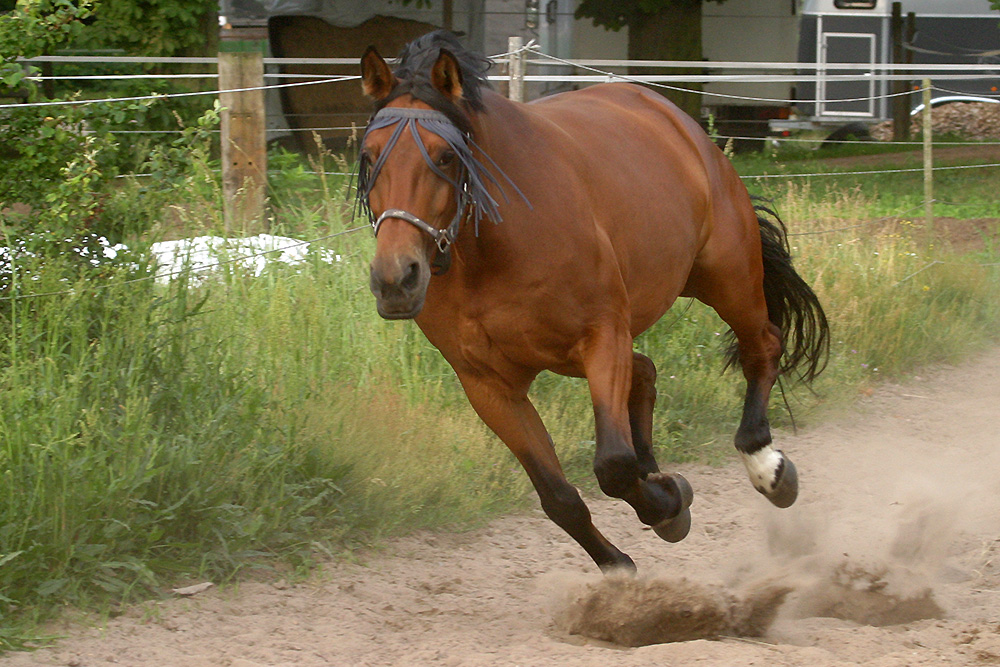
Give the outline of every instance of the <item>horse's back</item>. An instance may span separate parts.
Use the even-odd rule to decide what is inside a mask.
[[[611,241],[630,297],[636,333],[653,323],[684,290],[696,265],[718,260],[717,255],[730,254],[757,232],[748,195],[733,167],[694,120],[662,96],[635,85],[615,83],[602,85],[542,98],[524,108],[544,126],[549,125],[574,156],[573,169],[586,195],[588,212]]]

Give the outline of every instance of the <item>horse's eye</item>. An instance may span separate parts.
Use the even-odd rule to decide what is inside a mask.
[[[446,167],[450,165],[455,161],[456,155],[454,151],[450,150],[446,150],[439,156],[435,164],[440,167]]]

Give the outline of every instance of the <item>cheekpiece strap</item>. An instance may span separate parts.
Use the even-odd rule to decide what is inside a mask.
[[[432,237],[439,251],[435,265],[441,272],[445,271],[450,260],[449,246],[454,242],[465,219],[471,219],[478,237],[480,221],[484,218],[498,224],[501,220],[499,204],[490,193],[488,186],[492,184],[506,201],[508,197],[498,177],[504,180],[531,209],[531,204],[522,192],[494,161],[476,144],[471,136],[462,132],[445,113],[432,109],[405,107],[383,107],[371,119],[365,133],[395,125],[378,158],[371,165],[359,160],[360,168],[367,164],[368,170],[359,169],[356,205],[367,212],[376,234],[383,221],[389,217],[404,220]],[[370,192],[391,151],[406,129],[410,131],[428,166],[439,176],[454,186],[456,209],[455,217],[447,228],[439,230],[408,212],[397,209],[386,211],[376,219],[368,202]],[[432,160],[418,133],[418,125],[442,138],[455,153],[461,166],[456,179],[443,172]],[[474,149],[479,151],[486,163],[479,160],[473,153]],[[487,164],[495,170],[498,176],[492,174]]]

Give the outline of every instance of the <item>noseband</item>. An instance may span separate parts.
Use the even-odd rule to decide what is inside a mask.
[[[372,224],[374,235],[377,236],[381,224],[388,218],[400,219],[411,224],[427,234],[433,239],[438,252],[432,262],[432,272],[436,275],[442,274],[450,268],[451,261],[450,246],[454,241],[461,223],[463,211],[461,207],[449,227],[445,229],[438,229],[416,216],[402,209],[386,209]]]
[[[477,237],[479,232],[479,222],[485,217],[498,224],[501,220],[497,202],[487,190],[487,182],[493,183],[507,200],[499,182],[472,152],[473,146],[528,204],[522,192],[475,143],[470,135],[464,133],[443,113],[435,110],[399,107],[385,107],[376,113],[366,129],[365,138],[371,131],[395,125],[393,132],[377,160],[372,165],[363,154],[359,161],[357,203],[368,215],[376,237],[383,222],[390,218],[401,219],[432,237],[438,252],[431,266],[436,274],[444,273],[451,266],[450,247],[457,237],[463,221],[468,217],[473,220]],[[455,194],[456,214],[446,229],[438,229],[406,210],[395,208],[385,210],[376,218],[371,210],[369,202],[370,192],[390,153],[407,127],[425,160],[434,173],[453,186]],[[443,139],[455,154],[460,165],[458,178],[454,179],[434,163],[418,132],[417,124]]]
[[[449,247],[454,241],[457,234],[457,229],[453,230],[461,221],[461,212],[456,215],[455,221],[446,229],[438,229],[414,215],[402,209],[386,209],[372,225],[375,236],[384,220],[388,218],[394,218],[406,221],[431,236],[440,252],[444,253],[448,251]]]

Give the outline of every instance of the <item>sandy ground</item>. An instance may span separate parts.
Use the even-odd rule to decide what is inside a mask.
[[[694,525],[686,541],[669,545],[643,529],[625,504],[590,498],[597,525],[638,563],[641,575],[635,580],[601,576],[579,548],[539,512],[499,519],[483,529],[463,534],[419,534],[399,541],[355,564],[330,564],[322,575],[302,584],[258,583],[209,590],[196,596],[149,603],[99,626],[74,626],[54,648],[0,657],[0,667],[35,665],[192,667],[196,666],[543,665],[608,667],[618,665],[782,666],[923,666],[1000,664],[1000,349],[959,367],[938,369],[901,386],[884,386],[841,419],[798,435],[778,434],[780,445],[797,463],[802,487],[798,503],[788,511],[773,508],[751,488],[739,463],[722,468],[682,467],[695,490]],[[592,637],[648,638],[681,626],[717,633],[753,633],[754,625],[737,620],[755,594],[774,589],[788,593],[763,636],[721,637],[633,647],[612,644]]]

